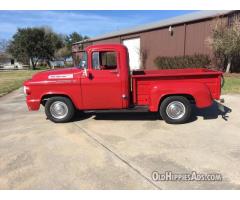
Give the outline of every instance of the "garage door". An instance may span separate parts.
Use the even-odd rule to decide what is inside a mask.
[[[131,70],[135,70],[140,69],[140,38],[136,38],[132,39],[129,39],[123,40],[123,44],[128,48],[129,56],[129,60],[130,68]]]

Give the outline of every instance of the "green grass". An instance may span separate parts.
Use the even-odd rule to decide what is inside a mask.
[[[40,71],[38,70],[14,70],[10,71],[0,71],[0,96],[1,96],[21,87],[24,81],[30,78],[31,78],[32,75]]]
[[[38,66],[37,65],[36,70],[49,70],[50,68],[46,66]]]
[[[240,91],[240,76],[231,76],[233,77],[229,76],[231,77],[225,77],[224,80],[225,78],[225,83],[223,88],[222,91],[223,94],[236,93],[238,93],[239,95]]]

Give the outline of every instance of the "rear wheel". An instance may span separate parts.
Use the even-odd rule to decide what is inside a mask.
[[[159,111],[161,116],[167,123],[174,124],[179,124],[184,123],[188,121],[191,115],[191,105],[188,99],[182,96],[170,96],[163,100],[163,101],[160,106]]]
[[[45,105],[45,111],[47,118],[56,123],[59,123],[68,122],[73,118],[75,111],[75,109],[70,99],[69,99],[65,97],[50,97],[52,98],[48,99]]]

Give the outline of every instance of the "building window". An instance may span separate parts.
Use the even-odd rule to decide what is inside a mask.
[[[14,59],[11,59],[11,65],[14,65],[15,62]]]

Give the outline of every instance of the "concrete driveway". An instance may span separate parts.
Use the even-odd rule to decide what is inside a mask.
[[[224,96],[226,101],[225,106],[226,111],[232,110],[232,113],[223,113],[217,110],[217,104],[207,110],[195,110],[196,117],[193,117],[190,123],[181,125],[170,125],[159,119],[153,114],[145,113],[104,113],[100,114],[88,113],[83,117],[77,116],[74,122],[63,124],[55,124],[46,119],[43,109],[39,112],[28,112],[24,100],[22,88],[10,94],[0,98],[0,189],[240,189],[240,113],[239,105],[240,95],[230,95]],[[222,174],[222,181],[156,181],[152,179],[152,171],[163,173],[170,171],[175,174],[191,173],[193,171],[206,174],[218,173]]]

